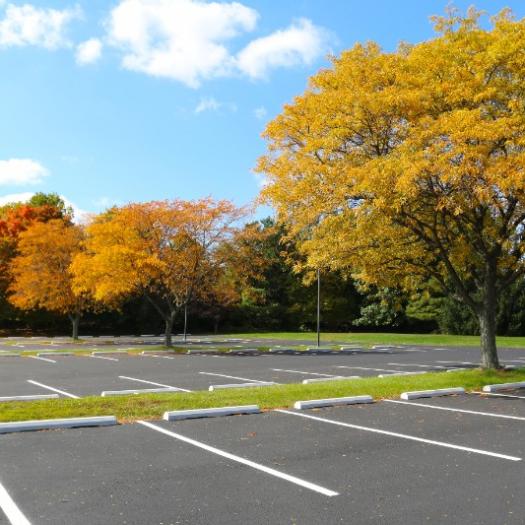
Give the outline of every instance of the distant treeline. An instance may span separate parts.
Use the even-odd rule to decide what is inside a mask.
[[[208,201],[199,201],[200,209],[182,207],[185,214],[181,219],[181,201],[169,206],[165,203],[151,207],[126,208],[126,212],[141,213],[137,220],[142,228],[152,214],[162,212],[164,223],[172,225],[171,240],[177,238],[186,251],[184,261],[169,259],[172,264],[187,265],[191,254],[204,270],[190,282],[185,274],[184,293],[171,314],[173,334],[183,332],[185,308],[189,333],[261,331],[309,331],[315,329],[316,317],[317,284],[315,272],[302,269],[300,257],[283,226],[279,226],[270,218],[233,227],[222,222],[213,232],[221,232],[209,254],[201,250],[201,244],[189,244],[189,237],[181,237],[180,223],[195,225],[195,213],[202,219],[203,210],[238,220],[242,215],[237,209]],[[10,204],[0,209],[0,230],[2,277],[1,283],[0,326],[4,333],[23,333],[62,334],[70,329],[71,311],[43,306],[68,302],[62,297],[50,297],[59,286],[46,268],[40,266],[41,260],[47,257],[57,265],[57,254],[62,255],[73,245],[80,243],[90,272],[100,261],[94,259],[96,250],[88,237],[98,234],[88,226],[77,226],[72,221],[72,212],[56,194],[38,194],[26,204]],[[326,331],[367,331],[438,332],[460,334],[477,334],[478,321],[465,306],[439,294],[431,281],[420,293],[409,296],[401,290],[366,288],[350,275],[322,272],[321,277],[322,329]],[[85,308],[75,303],[82,311],[80,334],[116,334],[165,333],[167,320],[159,313],[158,305],[165,299],[162,288],[150,285],[129,287],[126,280],[134,278],[128,272],[104,306]],[[525,335],[525,289],[517,284],[499,305],[498,332],[502,335]],[[107,235],[115,233],[122,210],[111,209],[92,221]],[[158,279],[161,270],[148,268],[148,279]],[[145,270],[140,270],[135,279],[143,279]],[[91,277],[99,284],[101,280],[99,273]],[[122,259],[115,259],[115,265],[124,264]],[[88,285],[80,291],[85,295]],[[129,214],[124,222],[129,226]]]

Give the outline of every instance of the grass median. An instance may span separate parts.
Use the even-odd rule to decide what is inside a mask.
[[[131,422],[138,419],[160,419],[164,411],[255,404],[264,409],[291,407],[295,401],[369,394],[376,399],[397,397],[405,391],[435,389],[461,386],[469,390],[477,390],[488,384],[525,381],[525,368],[509,371],[492,371],[472,370],[447,373],[441,372],[421,375],[380,378],[375,377],[305,385],[301,384],[290,384],[244,389],[221,390],[212,392],[204,391],[158,394],[131,395],[124,397],[87,397],[79,399],[65,399],[24,402],[5,402],[0,404],[0,418],[1,422],[89,416],[115,415],[120,422]]]
[[[395,333],[341,333],[327,332],[321,334],[321,342],[346,343],[353,343],[368,346],[377,344],[396,345],[461,346],[472,347],[480,347],[480,336],[437,334],[417,334]],[[245,333],[220,335],[224,338],[235,337],[245,339],[272,339],[304,341],[306,344],[315,345],[317,336],[316,332],[265,332],[261,333]],[[498,336],[497,341],[498,347],[519,348],[525,348],[525,337],[513,336]]]

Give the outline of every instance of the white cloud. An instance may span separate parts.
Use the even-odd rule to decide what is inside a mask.
[[[198,87],[203,79],[228,74],[234,66],[234,62],[224,43],[241,33],[254,29],[258,16],[256,11],[237,2],[227,3],[212,2],[208,3],[197,0],[122,0],[111,12],[107,25],[110,42],[124,51],[122,62],[124,68],[159,77],[165,77],[177,80],[191,87]]]
[[[199,104],[195,107],[195,113],[198,114],[207,111],[217,111],[221,107],[221,103],[218,102],[215,98],[211,97],[205,97],[200,100]]]
[[[0,196],[0,206],[10,203],[18,203],[16,202],[24,203],[29,201],[35,194],[34,192],[21,192],[23,193],[7,194],[9,195]],[[75,205],[75,204],[68,199],[62,195],[60,195],[66,206],[73,208],[74,216],[74,222],[79,223],[85,223],[91,214]]]
[[[222,109],[232,112],[237,112],[237,104],[230,102],[221,102],[217,100],[213,97],[202,97],[198,104],[195,108],[194,113],[199,114],[207,111],[216,112]]]
[[[42,181],[44,177],[48,175],[48,170],[38,162],[31,159],[23,159],[11,158],[13,159],[0,160],[0,185],[17,185],[36,184]]]
[[[301,19],[286,29],[277,31],[267,36],[256,39],[249,43],[237,56],[237,66],[244,73],[253,78],[265,78],[271,69],[279,67],[290,67],[298,65],[310,64],[324,52],[327,39],[326,31],[316,26],[309,19]]]
[[[70,45],[65,34],[69,23],[82,15],[81,8],[77,7],[60,10],[48,8],[41,8],[28,4],[21,5],[7,4],[4,16],[0,21],[0,46],[6,47],[15,46],[26,46],[30,45],[43,47],[51,50]]]
[[[269,181],[265,175],[260,173],[254,172],[252,172],[253,175],[258,187],[262,189],[269,185]]]
[[[267,111],[265,107],[262,106],[255,109],[254,112],[255,117],[259,120],[263,120],[267,115]]]
[[[119,206],[123,204],[121,200],[108,197],[109,196],[102,196],[92,202],[97,207],[106,209],[115,206]]]
[[[86,65],[94,63],[100,58],[102,51],[102,43],[99,39],[95,38],[91,38],[81,43],[77,46],[76,53],[76,62],[80,65]]]
[[[0,196],[0,206],[3,206],[7,204],[21,202],[28,202],[35,193],[33,192],[25,192],[19,193],[11,194]]]

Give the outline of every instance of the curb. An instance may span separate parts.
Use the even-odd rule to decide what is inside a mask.
[[[100,351],[92,351],[90,355],[94,355],[94,356],[98,355],[102,355],[121,354],[126,354],[129,352],[126,350],[118,350],[114,349],[116,350]]]
[[[168,421],[172,421],[188,419],[212,417],[216,417],[236,415],[247,414],[256,414],[260,413],[259,405],[245,405],[247,406],[226,407],[189,410],[182,410],[165,412],[163,416],[163,420]]]
[[[282,347],[284,348],[275,347],[277,348],[270,348],[267,353],[273,354],[294,355],[298,355],[305,352],[303,352],[290,348]]]
[[[338,381],[355,379],[359,379],[362,377],[360,376],[336,376],[338,377],[326,378],[321,378],[303,379],[302,384],[318,383],[323,382]]]
[[[0,434],[7,433],[27,431],[31,431],[66,428],[92,427],[99,426],[110,426],[118,424],[115,416],[96,416],[94,417],[88,417],[59,419],[39,420],[15,422],[0,423]]]
[[[17,401],[31,401],[38,400],[55,399],[59,398],[58,394],[45,394],[41,395],[32,395],[12,396],[8,396],[0,397],[0,402]]]
[[[516,382],[514,383],[504,383],[500,384],[488,385],[484,386],[482,390],[484,392],[493,392],[501,390],[512,389],[516,389],[525,388],[525,382]]]
[[[426,371],[416,371],[414,372],[399,372],[383,374],[380,374],[376,377],[383,378],[394,377],[401,376],[405,376],[420,375],[429,373]]]
[[[40,353],[36,353],[37,357],[53,357],[68,356],[72,356],[76,355],[72,352],[38,352]]]
[[[307,347],[305,352],[316,354],[329,354],[336,353],[337,351],[331,348],[325,347]]]
[[[149,393],[165,393],[180,392],[180,390],[175,388],[154,388],[152,389],[133,389],[125,390],[109,391],[105,391],[101,392],[101,397],[133,395]]]
[[[368,403],[373,403],[374,401],[372,397],[368,395],[364,395],[362,396],[345,397],[337,398],[331,398],[316,400],[300,401],[294,402],[294,408],[300,410],[333,406]]]
[[[242,388],[259,387],[274,386],[278,384],[274,382],[261,382],[259,383],[249,383],[229,384],[211,385],[208,390],[213,391],[223,389],[238,388]]]
[[[400,398],[404,400],[409,400],[421,398],[437,397],[446,395],[465,394],[465,389],[462,387],[453,387],[455,388],[433,390],[419,391],[406,392],[401,394]]]

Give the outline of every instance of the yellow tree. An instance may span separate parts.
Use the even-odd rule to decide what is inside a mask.
[[[186,311],[189,302],[209,292],[209,282],[215,274],[214,270],[217,264],[215,254],[218,244],[231,233],[233,224],[244,212],[227,201],[214,201],[209,198],[195,201],[174,200],[132,204],[111,210],[95,219],[87,228],[86,251],[75,258],[72,267],[75,277],[75,290],[92,294],[98,300],[107,304],[117,304],[125,298],[137,294],[143,294],[165,322],[165,346],[172,346],[172,329],[176,315],[182,310]]]
[[[89,306],[90,302],[85,294],[72,291],[72,275],[69,268],[73,258],[81,252],[82,232],[81,228],[63,219],[54,219],[45,223],[37,222],[20,234],[18,244],[18,255],[11,261],[9,271],[12,280],[9,289],[9,301],[18,308],[25,310],[41,308],[68,316],[72,324],[72,338],[78,340],[78,332],[81,315]]]
[[[453,11],[434,20],[438,34],[434,39],[415,45],[402,44],[396,52],[385,53],[375,44],[357,45],[333,60],[332,67],[313,76],[306,92],[295,100],[265,129],[270,151],[259,161],[258,170],[267,175],[268,183],[262,194],[298,239],[310,266],[349,270],[363,282],[384,286],[401,285],[408,289],[420,287],[430,279],[439,283],[444,292],[466,304],[478,317],[481,336],[482,367],[499,367],[496,345],[496,310],[499,298],[524,274],[525,184],[525,20],[516,21],[507,10],[492,19],[490,30],[479,26],[480,14],[471,8],[464,17]]]

